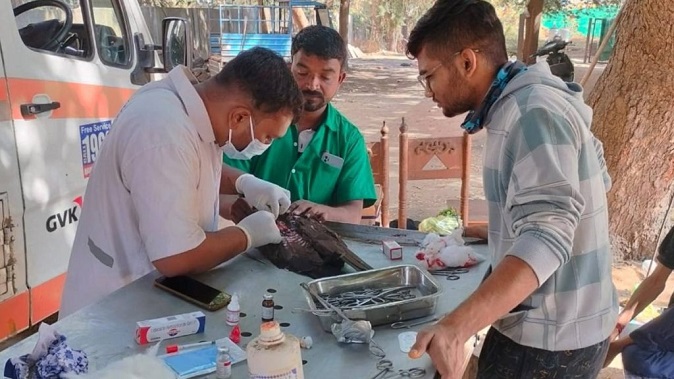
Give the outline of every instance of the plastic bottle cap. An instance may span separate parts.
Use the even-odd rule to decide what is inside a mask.
[[[264,300],[271,300],[273,299],[273,295],[271,294],[264,294],[263,297]]]
[[[260,337],[260,341],[264,343],[272,343],[270,344],[281,342],[286,337],[281,331],[279,324],[275,321],[271,321],[269,322],[265,322],[261,324],[260,329],[261,333]]]
[[[240,308],[238,295],[236,294],[235,293],[232,297],[230,302],[228,306],[228,309],[234,310],[238,310]]]

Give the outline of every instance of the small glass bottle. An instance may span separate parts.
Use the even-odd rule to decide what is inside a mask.
[[[262,321],[265,322],[274,321],[274,307],[275,305],[272,294],[263,294],[262,311]]]
[[[216,360],[216,379],[227,379],[232,377],[232,370],[231,363],[232,365],[231,359],[229,355],[229,350],[227,347],[219,346]]]

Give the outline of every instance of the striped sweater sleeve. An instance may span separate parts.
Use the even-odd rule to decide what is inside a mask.
[[[570,260],[574,234],[585,204],[579,188],[578,160],[581,143],[579,134],[571,125],[564,115],[553,112],[544,108],[529,108],[519,119],[511,130],[504,147],[505,164],[501,167],[512,172],[504,172],[502,178],[508,178],[504,217],[505,226],[511,228],[510,232],[515,238],[512,247],[506,254],[520,258],[532,268],[536,275],[540,286],[562,265]]]

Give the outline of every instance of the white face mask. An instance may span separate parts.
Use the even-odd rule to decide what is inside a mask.
[[[262,154],[269,148],[271,144],[265,144],[255,138],[253,131],[252,115],[250,121],[250,125],[251,141],[242,151],[238,151],[232,142],[232,129],[229,130],[229,138],[228,142],[224,145],[223,149],[224,153],[228,158],[236,160],[250,160],[252,157],[257,156]]]

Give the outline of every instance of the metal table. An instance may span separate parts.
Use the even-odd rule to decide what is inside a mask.
[[[239,323],[243,335],[240,346],[245,349],[245,344],[260,333],[262,295],[270,288],[277,291],[274,295],[275,303],[284,308],[275,311],[275,320],[286,325],[281,329],[298,337],[311,336],[314,342],[312,349],[302,350],[305,378],[370,378],[378,372],[375,367],[378,359],[369,353],[366,345],[354,344],[339,344],[333,335],[322,330],[317,316],[293,309],[309,307],[299,283],[311,279],[276,267],[253,251],[242,255],[197,278],[208,284],[232,294],[236,292],[240,295],[241,311],[246,314]],[[70,347],[84,350],[90,359],[90,371],[99,369],[114,361],[145,350],[148,346],[139,346],[134,342],[135,323],[138,321],[199,310],[200,309],[153,286],[153,280],[160,274],[153,272],[111,294],[99,302],[86,307],[55,324],[58,331],[67,336]],[[417,247],[412,245],[420,242],[426,234],[420,232],[355,225],[331,224],[332,228],[342,236],[349,247],[374,268],[380,268],[402,263],[413,263]],[[486,245],[474,245],[474,250],[484,256],[486,261],[474,267],[454,282],[438,276],[438,282],[445,288],[445,294],[438,301],[437,316],[451,311],[472,293],[482,281],[489,266]],[[399,350],[398,334],[405,331],[422,329],[424,325],[395,330],[386,325],[375,328],[375,340],[386,351],[386,359],[393,361],[395,370],[422,367],[428,372],[424,378],[433,378],[435,371],[427,355],[417,360],[412,360]],[[231,328],[225,324],[225,309],[215,312],[204,311],[207,317],[205,333],[168,340],[161,344],[187,343],[221,338],[229,335]],[[0,353],[0,364],[3,368],[7,359],[29,353],[35,345],[38,335],[33,335]],[[403,247],[403,261],[389,261],[381,251],[380,239],[397,240]],[[233,378],[247,378],[247,365],[243,362],[233,366]],[[252,258],[259,258],[263,263]]]

